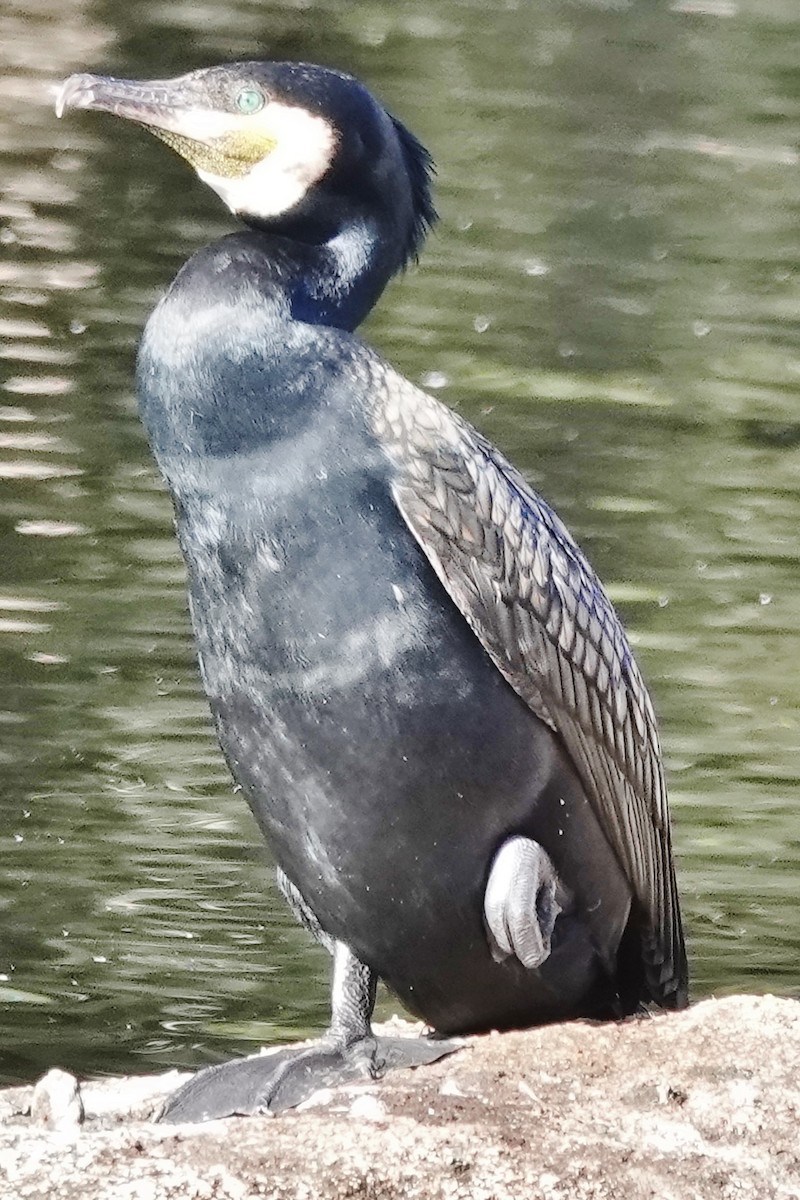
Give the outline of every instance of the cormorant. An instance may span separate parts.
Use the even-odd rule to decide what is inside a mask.
[[[372,1036],[371,1017],[378,977],[440,1035],[523,1026],[574,1017],[630,1015],[647,1002],[670,1009],[686,1004],[687,972],[659,742],[651,703],[619,620],[594,572],[557,516],[492,445],[461,417],[407,381],[353,333],[391,278],[415,256],[435,216],[430,193],[431,160],[422,145],[352,76],[297,63],[245,62],[151,83],[75,74],[62,87],[56,106],[105,110],[143,125],[184,157],[247,227],[196,252],[147,321],[136,369],[142,416],[174,505],[201,673],[223,751],[277,860],[281,887],[296,914],[333,953],[332,1020],[321,1046],[201,1071],[166,1107],[167,1120],[194,1119],[293,1104],[322,1082],[395,1062],[427,1062],[451,1048],[423,1038],[397,1045]]]

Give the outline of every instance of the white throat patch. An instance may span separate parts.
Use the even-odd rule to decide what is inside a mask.
[[[332,162],[337,138],[334,128],[321,116],[315,115],[302,108],[272,101],[258,118],[263,132],[275,140],[275,148],[243,177],[227,178],[199,169],[198,176],[219,195],[232,212],[238,215],[266,219],[277,217],[293,208],[324,175]]]

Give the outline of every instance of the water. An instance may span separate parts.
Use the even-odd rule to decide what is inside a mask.
[[[131,382],[136,338],[156,297],[193,249],[232,226],[218,204],[163,147],[108,117],[74,114],[57,124],[46,86],[79,68],[153,78],[236,56],[317,59],[359,73],[434,150],[441,224],[417,269],[391,287],[365,332],[400,368],[470,416],[520,464],[577,533],[619,605],[656,698],[668,765],[695,996],[741,989],[798,993],[799,731],[800,326],[798,322],[800,85],[794,53],[800,26],[796,0],[569,1],[372,3],[208,1],[204,4],[32,2],[0,12],[0,247],[0,811],[0,1080],[29,1079],[48,1064],[98,1072],[187,1064],[321,1027],[327,1009],[325,957],[287,917],[258,835],[219,758],[198,688],[168,501],[156,480],[137,420]]]

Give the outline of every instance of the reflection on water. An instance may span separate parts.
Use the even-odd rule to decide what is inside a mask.
[[[156,77],[225,58],[267,55],[325,61],[360,73],[428,142],[438,159],[441,224],[417,270],[392,288],[370,323],[369,336],[406,372],[467,413],[518,462],[579,534],[627,620],[662,717],[697,995],[740,988],[798,991],[798,760],[800,455],[798,305],[799,84],[792,52],[800,27],[795,0],[608,5],[598,0],[483,5],[466,0],[385,5],[211,0],[201,5],[40,0],[0,14],[0,726],[2,838],[0,977],[0,1078],[25,1078],[51,1062],[93,1071],[200,1061],[217,1052],[318,1027],[325,1017],[325,958],[284,913],[255,830],[221,765],[197,686],[169,506],[151,468],[130,389],[136,338],[155,297],[193,249],[231,225],[217,204],[164,149],[100,116],[55,122],[46,88],[77,68]]]

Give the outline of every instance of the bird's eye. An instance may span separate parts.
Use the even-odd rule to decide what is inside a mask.
[[[236,106],[241,113],[248,115],[253,114],[261,110],[264,106],[266,101],[264,95],[259,89],[253,88],[246,88],[239,92],[235,99]]]

